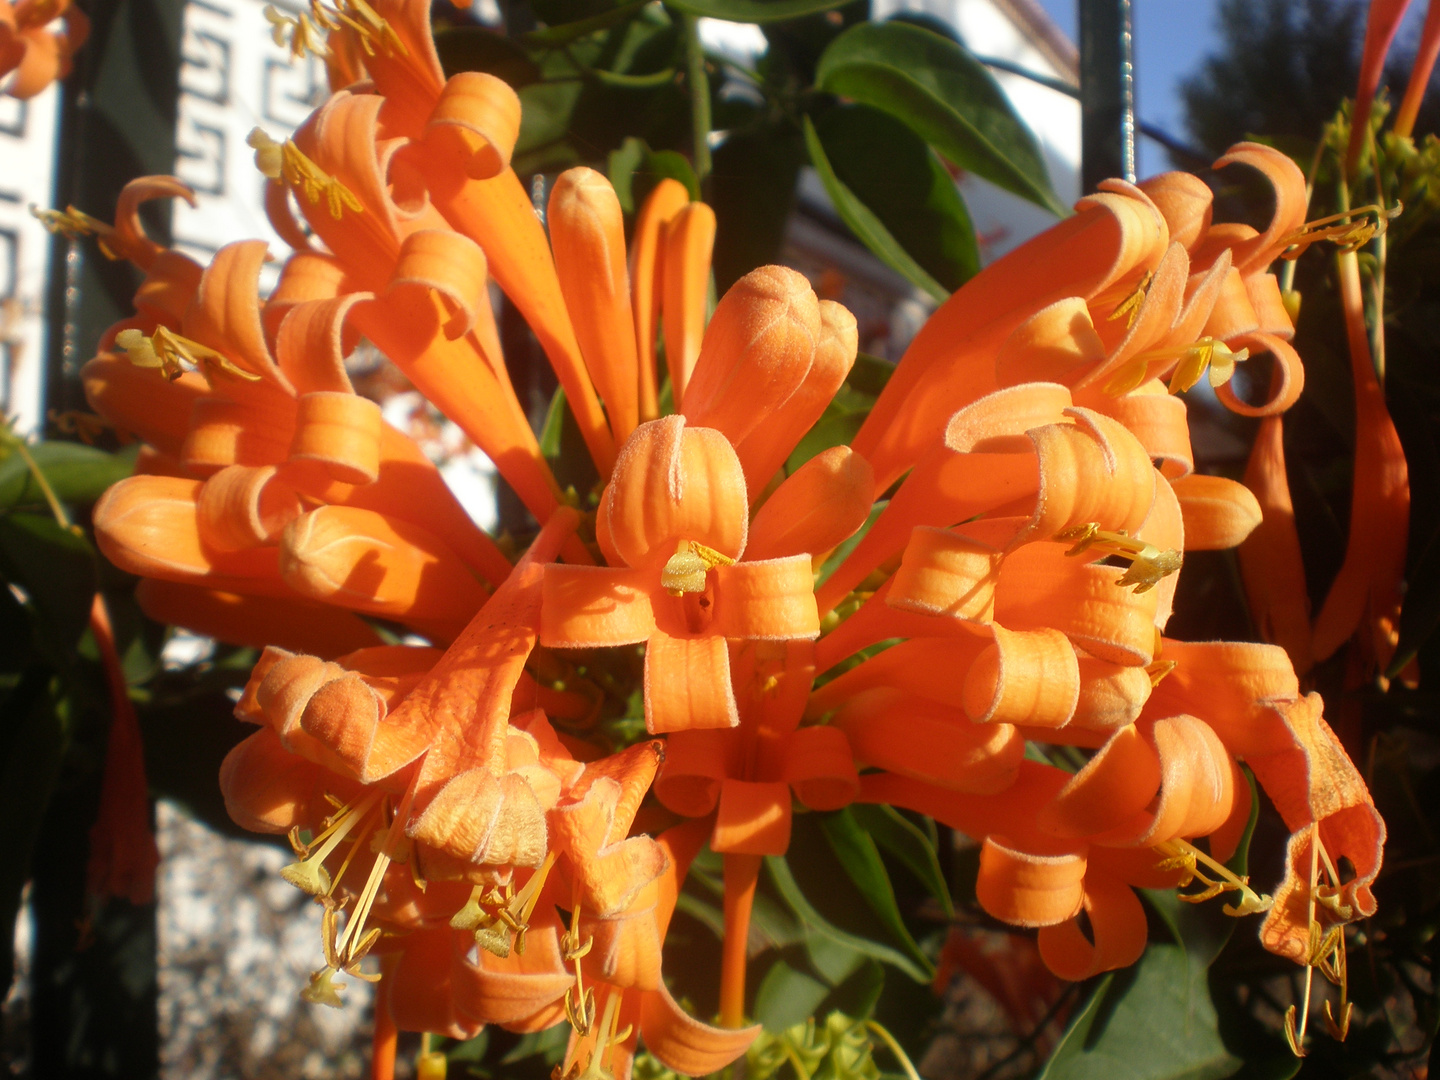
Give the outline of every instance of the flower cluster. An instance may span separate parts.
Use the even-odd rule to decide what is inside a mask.
[[[337,1005],[345,976],[381,980],[377,1048],[395,1027],[464,1036],[486,1023],[522,1031],[572,1025],[565,1076],[625,1076],[638,1039],[678,1073],[711,1073],[746,1050],[745,941],[762,856],[786,853],[795,803],[819,811],[868,800],[927,813],[981,843],[977,899],[997,919],[1038,930],[1045,963],[1069,980],[1132,964],[1144,949],[1147,923],[1135,887],[1192,888],[1185,900],[1234,893],[1233,914],[1265,911],[1264,944],[1306,966],[1343,973],[1343,924],[1371,914],[1384,830],[1363,783],[1279,647],[1164,638],[1184,551],[1238,545],[1262,517],[1242,485],[1195,473],[1182,392],[1206,375],[1232,410],[1271,417],[1295,402],[1304,377],[1271,261],[1304,239],[1304,180],[1281,154],[1243,143],[1219,163],[1256,167],[1276,186],[1276,215],[1266,230],[1212,223],[1209,188],[1185,174],[1106,184],[1069,218],[979,274],[936,312],[906,353],[856,438],[786,470],[791,453],[845,382],[857,357],[856,320],[791,269],[764,266],[739,280],[705,321],[714,215],[673,180],[658,185],[639,214],[627,256],[620,202],[603,176],[582,167],[558,178],[543,226],[509,161],[520,123],[517,97],[487,74],[440,75],[423,2],[348,0],[275,27],[303,52],[327,29],[332,80],[345,81],[286,143],[252,134],[273,223],[293,249],[268,300],[257,295],[264,243],[230,244],[205,267],[147,240],[134,213],[142,199],[188,194],[168,178],[132,183],[101,243],[146,271],[133,318],[114,327],[83,374],[90,401],[107,421],[144,439],[139,468],[96,505],[95,532],[108,558],[141,578],[140,602],[153,617],[264,650],[236,710],[259,729],[230,754],[220,779],[232,816],[250,830],[288,834],[297,857],[284,876],[324,905],[323,962],[304,994]],[[541,526],[517,564],[471,522],[417,446],[353,389],[343,361],[363,334],[484,451]],[[526,318],[549,358],[601,480],[589,500],[562,494],[509,382],[489,301],[491,278]],[[724,857],[726,930],[719,1027],[692,1018],[670,996],[661,972],[665,934],[689,864],[704,843]],[[560,678],[566,654],[643,645],[643,739],[615,750],[586,736],[595,697]],[[1292,830],[1286,877],[1271,899],[1224,867],[1251,815],[1245,761]],[[1271,355],[1271,394],[1252,405],[1233,386],[1236,364]],[[397,624],[431,644],[385,644],[373,620]],[[1078,772],[1045,763],[1045,747],[1080,748]],[[662,416],[661,339],[673,411]]]

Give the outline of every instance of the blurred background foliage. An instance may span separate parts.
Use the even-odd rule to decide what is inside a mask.
[[[952,178],[969,171],[1060,215],[1037,145],[983,66],[942,25],[920,18],[871,24],[865,0],[506,0],[503,33],[471,23],[447,4],[436,6],[437,44],[446,71],[488,70],[519,91],[525,114],[515,164],[523,178],[585,163],[608,172],[629,215],[661,177],[675,177],[716,209],[715,292],[753,267],[777,259],[801,168],[813,167],[844,225],[883,262],[938,302],[979,269],[975,230]],[[1303,973],[1260,949],[1252,925],[1150,893],[1151,946],[1136,967],[1069,988],[1044,972],[1032,941],[987,918],[973,898],[976,851],[924,817],[860,805],[834,814],[798,813],[790,856],[767,859],[751,931],[750,999],[766,1030],[738,1075],[822,1080],[903,1074],[892,1040],[935,1073],[979,1078],[1283,1079],[1299,1072],[1278,1025]],[[96,590],[105,596],[142,730],[150,788],[220,831],[233,832],[214,782],[221,758],[246,732],[230,713],[255,654],[221,645],[192,662],[161,662],[171,631],[144,618],[133,600],[133,582],[99,557],[87,530],[87,508],[135,459],[105,434],[94,447],[56,430],[56,438],[27,446],[7,432],[0,444],[0,685],[0,921],[8,928],[26,895],[33,915],[30,1015],[6,1034],[9,1053],[34,1076],[146,1077],[158,1073],[154,906],[87,895],[86,868],[112,713],[88,617]],[[1440,218],[1440,147],[1426,135],[1415,150],[1383,143],[1391,191],[1405,185],[1406,212],[1392,227],[1384,276],[1387,397],[1408,457],[1413,495],[1407,596],[1399,659],[1416,658],[1420,682],[1347,679],[1345,651],[1312,674],[1339,733],[1372,787],[1391,831],[1377,917],[1353,936],[1350,969],[1356,1016],[1346,1043],[1319,1038],[1302,1066],[1305,1076],[1423,1076],[1434,1059],[1440,894]],[[1226,0],[1225,47],[1186,86],[1190,141],[1212,157],[1239,138],[1265,136],[1310,171],[1319,139],[1342,131],[1341,96],[1354,85],[1363,7],[1326,0]],[[1354,409],[1331,253],[1315,248],[1298,262],[1293,283],[1303,298],[1296,344],[1306,364],[1307,391],[1284,421],[1292,490],[1315,611],[1343,557],[1349,512]],[[719,860],[702,856],[687,882],[670,935],[676,996],[702,1017],[716,1012],[721,921]],[[1171,633],[1183,639],[1256,639],[1232,552],[1188,556]],[[564,1028],[536,1036],[492,1031],[446,1049],[454,1076],[546,1077],[564,1052]],[[882,388],[890,366],[865,357],[789,467],[852,434]],[[1285,832],[1263,800],[1233,867],[1265,884],[1279,877]],[[702,47],[698,16],[757,23],[769,46],[752,71]],[[627,674],[598,659],[577,673],[608,689],[601,731],[613,742],[635,737],[638,715]],[[944,994],[957,976],[990,997],[1005,1029],[975,1055]],[[518,380],[549,454],[567,460],[564,403],[535,371]],[[1203,176],[1216,188],[1218,217],[1261,222],[1270,214],[1265,194],[1233,171]],[[1195,412],[1249,446],[1254,423],[1197,402]],[[1321,154],[1313,216],[1334,209],[1334,157]],[[0,935],[0,974],[10,984],[10,934]],[[659,1079],[665,1069],[642,1055],[636,1076]],[[1438,111],[1430,100],[1416,129],[1433,132]],[[1206,463],[1238,478],[1244,459]],[[525,367],[527,351],[507,342],[510,364]]]

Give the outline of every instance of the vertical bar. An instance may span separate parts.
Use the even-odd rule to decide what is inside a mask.
[[[1082,191],[1092,192],[1101,180],[1113,177],[1135,180],[1135,121],[1132,22],[1131,0],[1079,0],[1082,131]]]

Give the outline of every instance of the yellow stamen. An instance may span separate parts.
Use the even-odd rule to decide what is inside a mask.
[[[1127,321],[1127,328],[1132,327],[1137,317],[1141,306],[1153,281],[1153,272],[1146,271],[1137,284],[1134,290],[1119,303],[1107,318],[1112,321],[1124,317]]]
[[[265,19],[272,25],[272,38],[277,46],[289,48],[292,61],[303,57],[308,53],[324,59],[330,52],[321,35],[345,28],[354,31],[365,53],[371,57],[381,50],[387,55],[409,56],[408,50],[393,28],[364,0],[339,0],[331,7],[327,7],[319,0],[311,0],[309,12],[293,16],[286,15],[268,4],[264,10]]]
[[[508,882],[503,892],[495,887],[487,890],[481,885],[474,886],[467,902],[449,921],[453,928],[473,931],[477,945],[501,958],[508,957],[512,947],[523,956],[529,921],[556,858],[555,852],[549,852],[542,864],[517,893]]]
[[[707,572],[721,566],[733,565],[736,561],[711,548],[693,541],[680,540],[676,552],[667,562],[662,570],[661,583],[669,594],[677,597],[689,593],[699,593],[705,590]]]
[[[271,180],[282,180],[293,189],[303,192],[305,198],[312,204],[318,204],[323,196],[332,217],[339,221],[346,208],[357,213],[363,212],[364,206],[347,186],[323,170],[300,150],[292,140],[279,143],[258,127],[251,130],[246,142],[256,151],[255,160],[257,169]]]
[[[1164,678],[1176,668],[1177,661],[1158,660],[1144,668],[1150,679],[1152,689],[1156,687]]]
[[[1055,541],[1074,544],[1066,555],[1076,556],[1093,549],[1130,560],[1130,566],[1116,583],[1120,585],[1133,587],[1136,594],[1148,591],[1165,577],[1180,570],[1183,560],[1181,553],[1171,549],[1160,549],[1149,543],[1121,532],[1114,532],[1100,529],[1098,523],[1091,522],[1057,533],[1054,537]]]
[[[95,235],[101,251],[108,259],[115,261],[123,258],[108,242],[115,231],[113,227],[79,210],[72,205],[68,205],[64,211],[44,209],[32,204],[29,208],[31,213],[48,232],[74,238]]]
[[[142,331],[132,328],[116,334],[115,343],[125,350],[129,361],[139,367],[157,369],[168,379],[175,380],[187,370],[208,367],[210,374],[223,374],[251,381],[258,381],[261,377],[237,366],[221,353],[160,326],[148,338]]]
[[[588,1034],[595,1020],[595,1002],[593,988],[586,988],[583,983],[581,961],[593,948],[593,937],[580,941],[579,930],[581,912],[578,902],[573,910],[570,929],[561,938],[560,945],[564,962],[574,964],[575,985],[566,991],[564,1002],[567,1019],[576,1032],[582,1037]]]
[[[1314,243],[1327,240],[1334,242],[1342,252],[1354,252],[1387,231],[1389,222],[1399,217],[1404,205],[1398,201],[1389,209],[1379,204],[1371,204],[1335,214],[1306,223],[1283,239],[1289,245],[1281,254],[1281,259],[1290,260],[1297,258]]]
[[[282,878],[311,895],[318,896],[328,893],[332,884],[328,873],[323,866],[324,861],[346,837],[356,824],[365,819],[380,798],[380,791],[372,793],[359,804],[345,807],[335,816],[327,820],[327,829],[309,845],[298,845],[298,837],[292,836],[292,846],[304,848],[302,860],[281,869]]]
[[[1205,887],[1200,893],[1176,894],[1181,901],[1198,903],[1212,898],[1225,891],[1234,890],[1240,894],[1239,904],[1226,904],[1221,909],[1227,916],[1238,917],[1267,911],[1274,903],[1270,896],[1256,893],[1248,884],[1248,876],[1238,876],[1209,855],[1183,839],[1173,839],[1155,847],[1154,851],[1163,857],[1156,869],[1165,870],[1181,869],[1185,876],[1178,886],[1182,888],[1197,880]],[[1206,867],[1206,872],[1199,869],[1202,864]]]
[[[1147,380],[1152,365],[1167,366],[1178,359],[1167,388],[1172,394],[1190,390],[1208,369],[1210,382],[1213,387],[1224,385],[1233,375],[1236,364],[1249,358],[1248,348],[1234,351],[1217,339],[1206,337],[1187,345],[1171,346],[1142,353],[1122,365],[1104,386],[1104,392],[1112,396],[1121,396],[1135,390]]]

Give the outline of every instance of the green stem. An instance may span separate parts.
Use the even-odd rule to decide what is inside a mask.
[[[698,179],[703,183],[711,171],[711,157],[708,139],[711,127],[711,108],[708,76],[706,72],[704,50],[700,39],[697,16],[686,13],[682,15],[686,44],[687,78],[691,104],[693,166]]]

